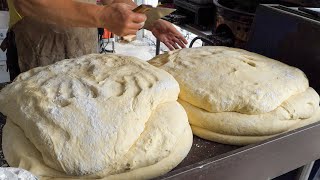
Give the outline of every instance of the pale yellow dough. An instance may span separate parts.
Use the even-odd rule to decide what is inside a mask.
[[[257,115],[250,115],[233,112],[211,113],[190,104],[182,100],[179,101],[186,111],[188,115],[190,124],[202,128],[218,133],[233,136],[268,136],[284,132],[288,130],[297,123],[313,116],[319,108],[319,95],[312,88],[308,88],[307,91],[291,97],[277,108],[271,112]]]
[[[181,91],[179,95],[179,101],[185,109],[188,115],[194,134],[206,139],[226,144],[243,145],[258,142],[276,135],[293,129],[300,124],[309,124],[320,120],[319,113],[319,96],[316,91],[309,87],[308,80],[303,72],[296,68],[266,57],[240,49],[217,46],[205,46],[205,47],[177,50],[156,57],[149,61],[150,64],[165,70],[174,76],[180,85]]]
[[[193,133],[198,136],[205,139],[225,144],[238,145],[246,145],[260,142],[261,141],[265,140],[274,136],[281,134],[282,133],[265,136],[261,136],[255,135],[251,136],[231,135],[218,133],[207,129],[191,125]],[[320,107],[313,116],[307,119],[304,119],[300,121],[298,121],[287,130],[286,132],[317,122],[320,120]]]
[[[176,102],[161,104],[152,115],[150,119],[147,123],[144,131],[128,153],[118,162],[112,165],[112,171],[105,170],[88,176],[74,177],[76,176],[68,176],[64,173],[56,170],[47,166],[44,162],[39,151],[35,147],[25,136],[22,130],[9,119],[3,130],[4,135],[3,138],[3,151],[6,159],[10,165],[28,170],[34,174],[38,175],[42,179],[113,179],[149,179],[164,174],[172,169],[186,157],[192,145],[192,139],[193,137],[191,129],[187,121],[187,117],[182,107]]]
[[[145,167],[153,167],[154,171],[145,174],[146,178],[157,176],[171,169],[178,164],[189,151],[192,140],[191,136],[182,137],[182,133],[190,130],[185,112],[176,101],[179,93],[179,85],[170,74],[136,58],[109,54],[105,55],[99,54],[93,54],[74,59],[64,60],[49,66],[36,68],[18,76],[16,80],[4,88],[0,93],[0,112],[7,116],[10,123],[17,126],[25,134],[18,137],[11,135],[16,138],[24,138],[28,140],[19,143],[37,150],[34,157],[39,165],[29,167],[27,157],[23,155],[25,150],[9,145],[14,141],[7,137],[12,131],[4,130],[4,144],[3,149],[10,165],[19,166],[25,162],[24,168],[33,172],[37,175],[53,177],[57,175],[70,176],[82,176],[103,177],[125,173],[130,168],[133,172]],[[158,167],[153,166],[157,161],[161,162],[175,152],[175,147],[181,154]],[[152,128],[147,129],[152,113],[155,118],[154,123],[162,122],[154,127],[150,121]],[[149,139],[155,142],[150,142],[144,139],[143,133],[149,133]],[[131,167],[124,166],[124,162],[129,163]],[[182,146],[177,148],[176,144]],[[137,177],[144,177],[142,174]],[[181,144],[177,143],[181,139]]]
[[[245,114],[260,114],[269,112],[277,108],[283,102],[291,96],[305,91],[309,85],[304,73],[298,69],[260,55],[239,49],[216,46],[214,47],[207,46],[203,47],[177,50],[156,57],[148,62],[151,64],[163,69],[173,75],[180,85],[181,91],[179,98],[195,106],[206,110],[210,112],[237,112]]]

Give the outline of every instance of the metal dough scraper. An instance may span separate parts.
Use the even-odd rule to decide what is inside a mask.
[[[139,13],[142,13],[146,15],[147,17],[147,19],[145,23],[144,27],[147,27],[151,25],[156,21],[161,18],[172,13],[173,12],[177,10],[175,9],[159,7],[153,7],[149,5],[141,5],[137,7],[132,11]]]

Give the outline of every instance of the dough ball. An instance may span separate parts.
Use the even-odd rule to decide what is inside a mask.
[[[186,110],[194,134],[205,139],[227,144],[240,145],[244,145],[257,142],[302,126],[307,125],[320,120],[319,111],[319,96],[315,90],[309,87],[308,80],[303,72],[298,69],[269,58],[243,50],[239,49],[218,46],[212,47],[206,46],[204,47],[178,50],[160,55],[149,61],[150,64],[165,70],[174,76],[180,85],[181,91],[179,95],[179,101]]]
[[[36,68],[19,75],[15,81],[3,89],[0,94],[0,111],[7,116],[12,125],[7,126],[11,127],[15,126],[25,137],[24,144],[38,151],[35,158],[42,168],[40,175],[53,177],[57,175],[72,176],[108,176],[153,165],[169,156],[174,152],[173,148],[177,139],[181,139],[181,133],[188,128],[191,132],[184,110],[176,102],[179,92],[179,85],[171,75],[166,72],[136,58],[111,54],[105,55],[93,54],[74,59],[64,60],[49,66]],[[152,147],[145,145],[146,141],[141,142],[146,152],[152,152],[145,157],[141,156],[137,157],[140,152],[136,152],[132,157],[137,159],[128,166],[120,163],[129,161],[127,157],[135,148],[144,133],[151,131],[158,132],[148,139],[157,138]],[[165,104],[172,107],[172,111],[162,115],[168,119],[164,120],[161,116],[157,116],[155,122],[162,120],[161,131],[147,127],[152,115],[165,108]],[[169,170],[179,163],[190,149],[189,145],[193,138],[187,137],[179,149],[185,153],[170,161],[170,166],[165,169]],[[22,152],[18,152],[14,155],[18,157],[10,162],[18,166],[25,157],[18,154]],[[156,169],[152,175],[157,176],[165,171]],[[181,115],[174,119],[169,113],[173,111]],[[152,148],[163,149],[164,153],[151,151]],[[181,126],[176,126],[171,122],[180,120]],[[46,174],[46,169],[52,170],[56,173]],[[11,150],[6,150],[5,156],[10,156]],[[175,128],[177,132],[170,132],[171,128]],[[10,149],[10,144],[3,149]],[[148,158],[142,161],[140,158]],[[28,170],[29,166],[23,166]],[[23,138],[21,136],[14,139]],[[8,142],[12,141],[9,137]],[[173,126],[168,128],[169,124]]]

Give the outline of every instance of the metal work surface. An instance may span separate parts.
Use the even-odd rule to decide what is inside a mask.
[[[184,167],[178,168],[158,179],[182,179],[186,180],[201,179],[245,180],[252,179],[256,180],[273,178],[295,169],[315,160],[320,158],[320,144],[319,140],[320,134],[320,123],[316,123],[311,125],[286,133],[258,144],[247,146],[210,158],[205,158],[200,162]],[[198,156],[206,157],[202,154]],[[205,151],[201,153],[207,153]]]
[[[312,161],[320,158],[320,142],[318,139],[320,136],[320,122],[282,135],[258,144],[242,147],[226,145],[221,144],[204,140],[194,136],[192,149],[186,158],[175,169],[163,176],[156,179],[220,179],[226,180],[231,179],[243,180],[252,179],[258,180],[263,179],[272,178],[304,165]],[[2,149],[0,149],[0,162],[1,166],[7,166],[2,153]],[[2,137],[2,128],[5,121],[5,117],[0,115],[0,133]],[[0,84],[0,90],[4,85]]]

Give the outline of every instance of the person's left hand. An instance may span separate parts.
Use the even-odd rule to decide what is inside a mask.
[[[148,28],[153,34],[154,36],[162,42],[171,50],[182,48],[183,48],[187,47],[184,45],[188,44],[188,41],[183,37],[181,33],[178,32],[174,26],[170,23],[164,20],[160,20],[162,19],[158,20],[151,26],[153,27]]]

